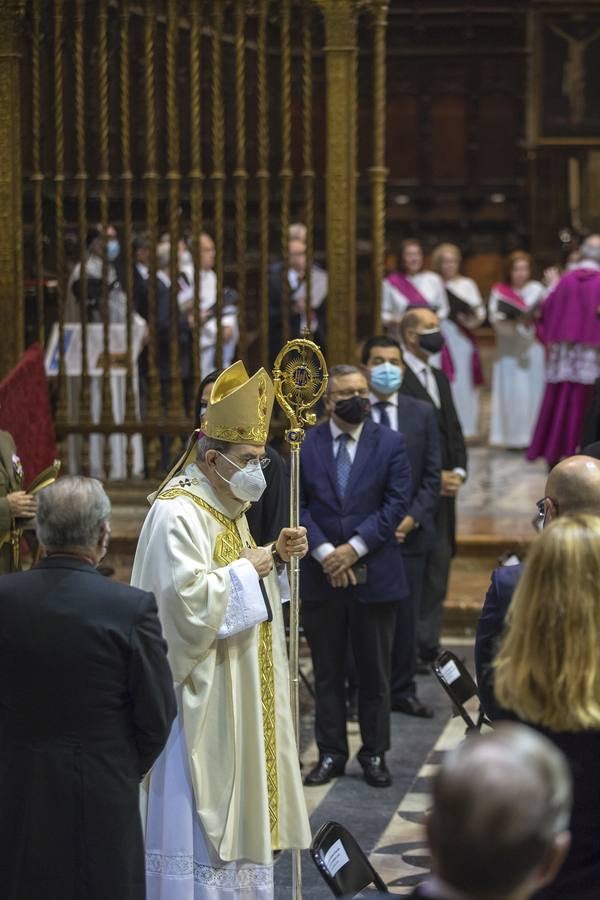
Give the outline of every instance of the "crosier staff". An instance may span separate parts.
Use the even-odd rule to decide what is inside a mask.
[[[287,342],[276,358],[273,370],[273,377],[276,398],[289,423],[284,436],[290,448],[291,473],[290,492],[290,527],[295,528],[299,525],[300,448],[304,437],[304,427],[316,424],[316,414],[311,411],[326,390],[328,379],[327,365],[320,348],[309,338],[299,338]],[[297,746],[299,751],[300,728],[299,685],[299,557],[292,557],[289,566],[290,595],[289,656],[290,680],[290,699]],[[293,899],[301,899],[301,850],[293,850]]]

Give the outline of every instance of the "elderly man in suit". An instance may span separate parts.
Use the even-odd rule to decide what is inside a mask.
[[[434,874],[409,896],[418,900],[527,900],[541,888],[552,883],[564,860],[570,843],[569,824],[572,802],[571,776],[564,754],[544,736],[522,725],[504,723],[493,732],[464,741],[446,755],[433,782],[432,805],[426,824]]]
[[[392,781],[384,759],[390,744],[390,676],[391,652],[397,606],[408,598],[409,593],[400,546],[395,536],[396,528],[408,512],[411,490],[410,466],[404,436],[370,420],[369,388],[365,375],[356,366],[342,365],[332,367],[325,404],[329,418],[308,433],[301,450],[300,521],[308,530],[309,554],[301,563],[301,588],[303,624],[312,653],[316,694],[316,739],[320,755],[318,763],[305,779],[306,785],[319,785],[344,772],[348,751],[346,731],[345,668],[348,637],[354,653],[360,685],[358,710],[362,744],[358,757],[369,785],[386,788]]]
[[[443,372],[429,363],[441,351],[444,341],[440,328],[439,318],[433,310],[422,307],[408,308],[401,322],[401,339],[403,347],[403,357],[406,367],[399,393],[427,402],[434,407],[438,422],[442,459],[441,494],[435,519],[436,541],[427,554],[418,628],[419,653],[422,661],[428,663],[435,659],[439,651],[442,615],[452,557],[455,551],[455,499],[467,475],[467,455],[463,434],[453,400],[449,381]]]
[[[110,533],[110,503],[98,480],[67,476],[39,493],[37,533],[47,555],[33,570],[0,577],[0,897],[24,900],[76,898],[91,900],[142,900],[145,896],[144,853],[139,806],[139,784],[165,745],[176,710],[171,674],[153,595],[104,578],[95,570],[106,551]]]
[[[491,581],[478,624],[475,645],[475,661],[479,691],[483,707],[487,715],[494,720],[503,714],[495,702],[493,680],[493,663],[498,642],[502,635],[506,615],[523,568],[522,564],[498,567],[492,572]],[[560,515],[600,514],[600,460],[584,455],[568,457],[556,465],[550,473],[546,482],[544,498],[538,502],[539,521],[541,526]]]
[[[435,542],[435,517],[439,500],[441,477],[440,441],[435,412],[431,404],[398,393],[405,370],[398,341],[383,335],[372,337],[362,347],[362,364],[370,383],[371,416],[374,420],[402,433],[406,440],[412,475],[412,490],[408,512],[396,528],[396,537],[401,546],[410,592],[408,600],[398,605],[392,660],[392,677],[391,690],[392,710],[427,719],[433,716],[433,711],[417,698],[415,676],[417,665],[417,635],[416,626],[424,580],[426,555]]]

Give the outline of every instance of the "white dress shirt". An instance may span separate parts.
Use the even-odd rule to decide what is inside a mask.
[[[347,443],[347,449],[350,459],[353,465],[355,459],[358,443],[364,426],[362,422],[349,432],[343,432],[331,418],[329,423],[333,441],[333,453],[336,458],[339,451],[340,445],[339,437],[344,433],[348,434],[350,439]],[[312,556],[320,563],[336,549],[334,545],[328,541],[316,547],[312,552]],[[353,535],[347,542],[353,547],[359,558],[368,553],[368,548],[364,540],[358,535]]]
[[[386,403],[385,407],[390,423],[390,427],[395,431],[399,431],[398,414],[398,393],[396,392],[383,398],[379,397],[371,391],[369,397],[371,404],[371,415],[373,420],[377,423],[381,423],[381,408],[375,404]]]
[[[405,363],[417,377],[431,398],[437,409],[440,409],[441,403],[438,385],[431,367],[409,351],[404,350],[403,357]],[[461,467],[454,467],[452,471],[461,476],[463,480],[466,480],[466,470]]]

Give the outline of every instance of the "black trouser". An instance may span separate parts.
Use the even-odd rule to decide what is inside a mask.
[[[312,653],[316,698],[315,735],[320,755],[328,754],[343,764],[348,758],[346,723],[346,653],[349,636],[355,659],[359,681],[358,707],[362,746],[358,755],[359,761],[366,762],[370,756],[384,754],[390,747],[390,676],[392,643],[397,603],[362,604],[357,601],[353,588],[336,589],[334,596],[325,603],[304,603],[302,609],[303,626]]]
[[[392,655],[391,697],[393,703],[399,700],[416,696],[415,676],[417,665],[417,623],[421,602],[426,558],[425,553],[415,554],[403,554],[404,568],[411,595],[397,604],[397,613]]]
[[[417,628],[419,652],[423,660],[430,661],[434,659],[439,649],[444,600],[446,595],[453,549],[454,513],[454,498],[441,498],[435,520],[436,534],[436,543],[426,556],[423,588]]]

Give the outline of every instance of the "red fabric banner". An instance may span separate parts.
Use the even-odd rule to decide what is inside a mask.
[[[48,385],[45,372],[43,351],[37,343],[26,350],[16,367],[0,382],[0,428],[9,432],[13,438],[24,469],[23,485],[26,489],[39,472],[51,465],[56,456],[56,439],[50,404]]]

